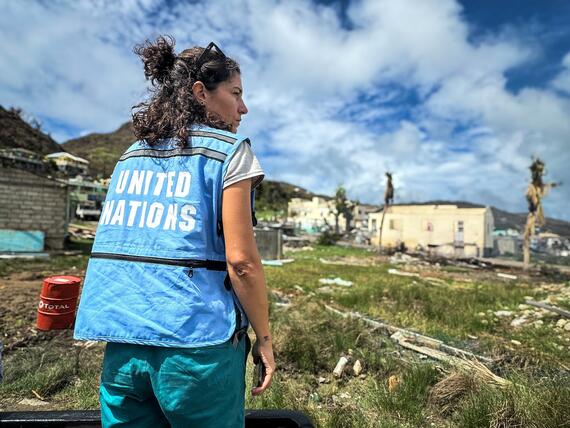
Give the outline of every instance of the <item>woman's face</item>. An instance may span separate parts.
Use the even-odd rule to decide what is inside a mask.
[[[204,105],[208,113],[212,113],[231,126],[231,131],[235,133],[240,124],[242,115],[247,114],[248,110],[242,98],[243,91],[240,73],[233,73],[231,78],[219,84],[215,90],[211,91],[204,89]]]

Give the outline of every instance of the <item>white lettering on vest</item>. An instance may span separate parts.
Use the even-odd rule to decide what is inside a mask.
[[[142,193],[142,189],[144,180],[144,171],[137,170],[133,170],[133,172],[127,192],[129,194],[133,194],[139,195]]]
[[[174,231],[175,229],[176,231],[176,224],[178,213],[178,205],[176,204],[169,204],[167,211],[167,214],[164,223],[163,229],[165,230],[169,229]]]
[[[127,226],[131,228],[134,224],[135,218],[137,214],[139,208],[142,204],[142,202],[140,201],[129,201],[129,207],[130,207],[128,220],[127,222]]]
[[[125,200],[118,200],[117,203],[113,216],[110,222],[110,225],[123,225],[125,206]]]
[[[148,228],[154,229],[160,224],[164,210],[164,206],[159,202],[155,202],[150,205],[146,224]]]
[[[143,203],[141,213],[141,218],[139,223],[139,227],[142,228],[144,227],[145,221],[146,211],[147,205],[147,201],[143,201]]]
[[[179,174],[174,195],[176,197],[182,198],[188,196],[190,190],[191,178],[191,174],[186,171],[181,171]]]
[[[167,175],[166,173],[159,172],[156,174],[157,180],[157,182],[154,190],[153,195],[158,196],[162,192],[162,188],[164,184],[165,179]]]
[[[183,231],[189,232],[193,230],[195,226],[195,220],[193,216],[196,214],[196,208],[192,205],[187,204],[181,207],[180,213],[180,217],[184,220],[179,222],[179,228]]]
[[[171,197],[173,196],[174,178],[174,177],[176,174],[177,173],[172,171],[167,173],[167,184],[166,197]]]
[[[120,173],[117,185],[116,186],[115,191],[118,195],[119,194],[123,192],[126,186],[128,179],[130,171],[128,170],[124,170],[120,172]]]
[[[147,170],[146,173],[144,188],[144,195],[148,195],[150,185],[154,172],[151,170]]]
[[[106,225],[109,223],[113,209],[115,201],[113,200],[109,200],[111,201],[105,201],[103,205],[103,210],[100,219],[100,223]]]

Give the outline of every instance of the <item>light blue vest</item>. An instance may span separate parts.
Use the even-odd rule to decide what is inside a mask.
[[[123,154],[114,170],[98,227],[84,283],[75,326],[74,339],[177,347],[194,347],[218,344],[227,341],[238,327],[247,327],[247,319],[226,277],[225,247],[221,227],[221,206],[224,177],[230,160],[241,142],[249,143],[246,137],[207,127],[196,127],[191,134],[191,143],[183,148],[176,147],[175,141],[169,140],[152,147],[138,141]]]

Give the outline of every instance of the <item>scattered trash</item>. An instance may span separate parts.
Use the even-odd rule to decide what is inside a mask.
[[[353,366],[353,372],[355,376],[359,376],[362,372],[363,369],[360,360],[356,360],[356,361]]]
[[[468,333],[467,337],[472,340],[477,340],[478,338],[479,337],[469,334]]]
[[[522,316],[511,321],[510,325],[513,327],[519,327],[526,323],[528,320],[529,319],[525,316]]]
[[[519,346],[523,344],[520,341],[512,339],[510,342],[514,345]]]
[[[407,263],[412,263],[417,262],[420,260],[407,254],[399,252],[398,252],[391,256],[390,259],[390,263],[394,264]]]
[[[409,277],[420,277],[419,273],[415,273],[400,271],[397,269],[392,268],[388,270],[388,273],[394,275]]]
[[[321,287],[316,290],[317,292],[326,294],[330,294],[334,293],[335,290],[332,287],[328,286],[325,286]]]
[[[299,291],[304,293],[305,291],[302,287],[298,285],[294,285],[294,288]]]
[[[547,304],[531,300],[527,300],[525,303],[527,304],[554,312],[564,317],[569,318],[570,318],[570,312],[554,306],[551,306]]]
[[[328,383],[327,379],[326,378],[321,376],[321,377],[318,378],[318,382],[319,384]]]
[[[503,310],[499,310],[494,312],[494,315],[498,317],[509,317],[513,315],[512,311]]]
[[[393,393],[396,389],[398,386],[400,382],[399,378],[395,375],[391,375],[388,380],[388,388],[389,392]]]
[[[512,279],[517,279],[518,277],[519,276],[513,275],[509,275],[511,274],[505,273],[500,272],[496,274],[499,278]]]
[[[262,260],[262,265],[268,266],[272,266],[279,267],[284,265],[285,264],[290,263],[294,261],[294,259],[282,259],[280,260]]]
[[[492,363],[492,360],[486,357],[480,356],[464,350],[450,346],[437,339],[394,326],[378,321],[372,319],[357,312],[344,312],[325,304],[326,309],[339,315],[345,318],[354,318],[359,319],[376,329],[386,331],[391,335],[391,339],[397,341],[400,345],[427,355],[444,360],[455,358],[454,360],[475,359],[487,363]],[[408,342],[408,340],[412,340],[422,345],[426,347],[419,347]]]
[[[339,379],[342,375],[344,370],[348,362],[347,358],[343,356],[339,360],[333,371],[333,375]]]
[[[337,277],[333,279],[327,279],[325,278],[319,279],[319,283],[324,284],[337,285],[341,286],[350,287],[353,285],[353,282],[351,281],[344,280],[339,277]]]
[[[0,254],[0,259],[29,259],[44,258],[48,258],[51,256],[47,253],[40,252],[36,253],[24,253],[4,254]]]
[[[35,407],[44,406],[48,405],[50,403],[34,398],[25,398],[21,400],[20,400],[18,404],[22,405]]]

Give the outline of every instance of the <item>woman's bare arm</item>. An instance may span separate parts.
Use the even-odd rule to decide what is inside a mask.
[[[223,192],[222,213],[222,219],[226,249],[226,257],[230,279],[236,294],[246,313],[258,340],[260,354],[265,367],[266,375],[261,386],[251,391],[255,395],[262,393],[270,384],[275,367],[269,323],[267,293],[263,269],[253,234],[250,196],[251,192],[251,180],[244,180],[227,187]]]

